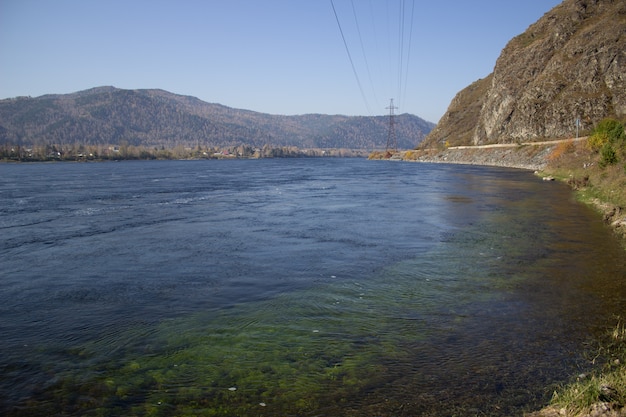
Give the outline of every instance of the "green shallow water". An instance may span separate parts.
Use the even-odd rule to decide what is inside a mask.
[[[581,270],[571,271],[554,257],[535,247],[521,223],[503,233],[497,220],[457,232],[425,255],[396,263],[370,276],[352,280],[338,276],[302,290],[285,293],[271,299],[177,317],[154,324],[142,324],[85,345],[71,353],[81,359],[99,356],[112,346],[116,347],[109,360],[61,373],[47,400],[31,405],[42,412],[64,400],[66,410],[85,415],[207,415],[428,415],[439,408],[438,415],[463,415],[486,413],[512,415],[546,400],[555,377],[562,369],[563,357],[571,356],[570,369],[586,366],[575,350],[581,346],[566,340],[578,328],[570,319],[580,307],[574,297],[589,297],[589,292],[577,294]],[[551,292],[552,283],[544,282],[548,274],[551,280],[571,279],[559,288],[573,298],[564,300]],[[553,315],[554,321],[545,322],[545,315]]]
[[[3,300],[3,329],[15,329],[3,348],[11,357],[2,362],[4,392],[28,392],[7,408],[7,415],[156,416],[513,416],[543,406],[556,386],[590,367],[586,353],[596,336],[615,324],[615,316],[626,310],[626,255],[593,212],[576,204],[564,185],[543,183],[516,171],[458,167],[374,164],[363,162],[325,162],[321,167],[293,161],[296,180],[266,185],[267,171],[248,189],[204,195],[202,189],[164,199],[164,190],[134,204],[130,197],[103,223],[92,222],[89,228],[106,227],[96,238],[72,223],[78,234],[51,245],[52,230],[43,229],[42,243],[25,240],[11,249],[13,274],[31,274],[15,281],[16,290]],[[63,257],[68,273],[51,274],[50,283],[35,280],[41,270],[24,268],[23,254],[35,249],[52,262],[76,240],[72,253],[90,254],[92,268],[101,267],[107,272],[93,278],[84,273],[84,258]],[[184,165],[185,179],[193,172],[206,165]],[[276,178],[284,177],[286,167],[272,163]],[[103,241],[94,251],[89,253],[90,244]],[[373,168],[369,182],[361,180]],[[302,169],[313,169],[302,179]]]

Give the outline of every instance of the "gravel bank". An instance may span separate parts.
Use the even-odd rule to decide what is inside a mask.
[[[449,163],[479,165],[507,167],[531,170],[541,170],[545,168],[548,156],[556,145],[552,144],[546,145],[516,145],[505,147],[483,147],[461,148],[451,148],[443,150],[415,150],[399,152],[394,158],[408,161],[442,163]]]

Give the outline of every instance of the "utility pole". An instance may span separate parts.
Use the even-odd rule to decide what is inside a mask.
[[[395,117],[394,110],[398,108],[393,103],[394,98],[390,98],[390,105],[385,109],[389,109],[389,124],[387,141],[386,150],[388,153],[391,148],[395,152],[397,152],[397,141],[395,129]]]

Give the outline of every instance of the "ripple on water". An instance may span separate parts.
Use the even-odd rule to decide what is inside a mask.
[[[624,256],[608,246],[607,231],[593,226],[594,218],[576,205],[564,205],[569,192],[518,171],[357,161],[293,160],[120,164],[27,166],[55,184],[52,191],[22,173],[13,174],[25,182],[0,203],[4,276],[0,282],[0,326],[3,330],[0,393],[13,404],[28,404],[32,414],[125,414],[200,415],[222,410],[231,415],[432,415],[441,412],[441,403],[449,415],[519,415],[527,407],[544,403],[550,396],[550,385],[563,380],[581,364],[580,348],[594,330],[606,324],[606,312],[623,311],[624,288],[612,278],[623,272]]]

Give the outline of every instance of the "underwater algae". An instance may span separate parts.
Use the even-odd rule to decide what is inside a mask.
[[[62,407],[65,413],[89,415],[131,414],[136,415],[214,415],[308,413],[328,404],[340,406],[370,387],[378,386],[392,377],[388,368],[391,363],[410,359],[410,351],[405,340],[410,333],[411,343],[425,337],[424,321],[411,319],[412,309],[404,311],[401,286],[388,277],[385,291],[376,298],[366,284],[341,280],[278,296],[271,300],[235,305],[229,308],[165,320],[151,330],[130,329],[114,337],[119,340],[134,339],[134,346],[119,350],[106,361],[94,362],[97,370],[60,374],[60,382],[46,394],[47,404],[31,404],[41,411],[49,407]],[[76,359],[97,357],[112,341],[98,340],[72,352]]]
[[[366,276],[332,276],[313,282],[310,286],[285,292],[273,297],[175,317],[150,324],[140,324],[72,349],[73,359],[84,364],[57,375],[58,383],[28,405],[41,412],[99,416],[120,415],[156,416],[283,415],[344,415],[361,407],[382,412],[412,401],[414,414],[429,407],[432,412],[444,398],[462,412],[473,407],[497,407],[498,413],[515,412],[544,394],[542,386],[532,391],[537,370],[553,362],[545,348],[552,342],[533,336],[538,329],[523,331],[518,317],[536,318],[527,310],[536,300],[523,289],[538,279],[551,257],[546,257],[546,248],[535,243],[555,239],[544,229],[528,229],[523,221],[515,225],[500,221],[500,216],[489,216],[488,220],[465,229],[450,229],[432,249],[412,258],[399,261]],[[515,366],[523,351],[529,351],[538,363]],[[542,307],[536,314],[554,314]],[[458,392],[473,383],[473,390]],[[511,398],[512,403],[505,406],[504,397]],[[111,346],[121,346],[110,353]]]

